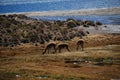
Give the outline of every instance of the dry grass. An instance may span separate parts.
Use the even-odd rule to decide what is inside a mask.
[[[12,49],[8,48],[1,48],[0,55],[0,80],[105,80],[120,79],[120,68],[119,70],[120,64],[120,45],[106,45],[106,44],[110,43],[111,44],[112,42],[113,41],[107,42],[103,42],[106,43],[105,46],[101,46],[103,45],[96,47],[88,47],[90,43],[87,41],[85,50],[83,51],[74,51],[76,50],[72,47],[75,47],[74,40],[70,42],[70,48],[73,50],[70,52],[65,51],[67,50],[63,50],[62,53],[51,54],[47,54],[47,53],[44,55],[41,54],[42,52],[41,46],[37,46],[37,47],[32,46],[16,47]],[[115,36],[114,40],[118,43],[119,38]],[[98,39],[97,37],[96,41]],[[91,36],[90,39],[91,41]]]

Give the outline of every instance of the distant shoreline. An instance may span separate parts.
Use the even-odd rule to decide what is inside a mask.
[[[116,15],[120,14],[120,7],[117,7],[113,8],[107,8],[93,9],[88,9],[74,10],[58,11],[49,11],[35,12],[20,12],[16,13],[18,12],[14,13],[6,13],[0,14],[1,15],[17,14],[23,14],[27,16],[64,16],[71,15],[69,16],[74,15],[82,15],[80,16],[85,15]]]

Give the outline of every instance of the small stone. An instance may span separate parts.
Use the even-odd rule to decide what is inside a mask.
[[[16,75],[16,77],[20,77],[20,75]]]
[[[73,64],[77,64],[75,61]]]

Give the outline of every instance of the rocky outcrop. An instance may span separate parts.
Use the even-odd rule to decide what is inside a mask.
[[[55,21],[49,21],[33,19],[21,14],[19,15],[13,14],[15,15],[0,15],[0,46],[14,46],[18,45],[22,43],[37,43],[44,44],[45,42],[49,42],[50,40],[57,41],[65,41],[73,39],[74,37],[78,37],[87,36],[86,31],[85,31],[81,29],[77,29],[76,27],[82,25],[91,26],[98,25],[102,25],[102,23],[98,22],[97,21],[95,25],[95,22],[91,21],[73,20],[75,19],[70,18],[64,21],[57,20]]]

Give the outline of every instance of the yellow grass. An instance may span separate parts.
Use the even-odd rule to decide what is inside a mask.
[[[90,48],[89,42],[91,39],[91,37],[90,36],[88,41],[87,41],[88,43],[85,44],[86,46],[84,51],[76,51],[75,49],[75,45],[74,40],[70,42],[71,44],[70,43],[71,52],[67,52],[67,50],[62,50],[62,53],[54,53],[56,54],[49,53],[51,54],[46,53],[45,55],[42,55],[43,49],[41,49],[41,45],[36,47],[29,44],[28,44],[25,46],[21,46],[13,48],[0,48],[0,80],[105,80],[120,79],[120,63],[120,45],[114,44],[111,45],[101,44],[101,46],[91,47]],[[101,62],[101,58],[103,61],[103,65],[94,65],[97,63]],[[116,41],[117,43],[118,38],[117,37]],[[98,38],[95,37],[97,41]],[[103,42],[106,43],[108,44],[108,42]],[[99,37],[101,36],[102,38],[101,34]],[[95,43],[94,46],[96,45]],[[112,64],[111,62],[112,59]]]

